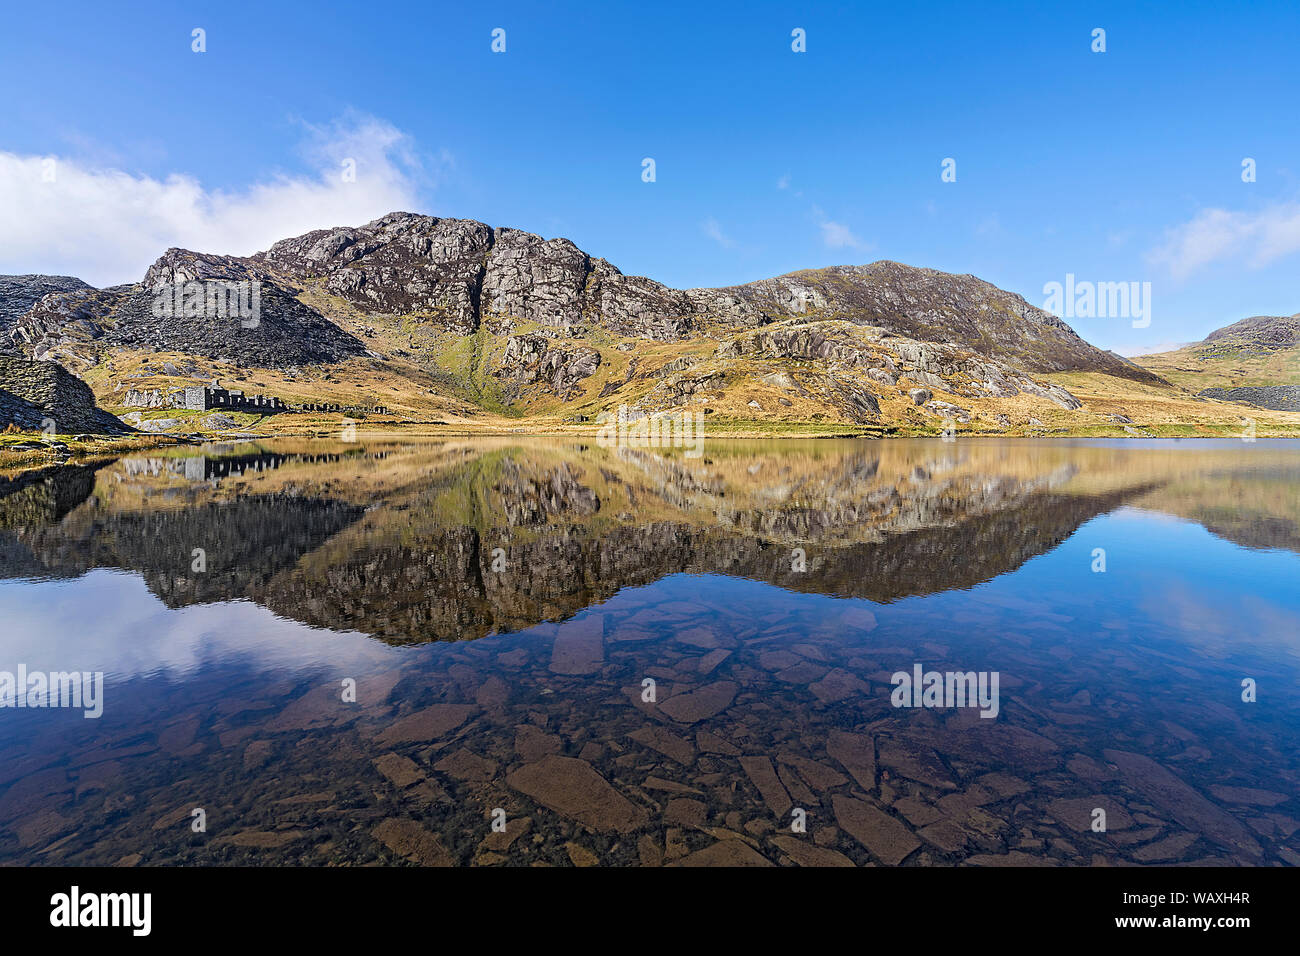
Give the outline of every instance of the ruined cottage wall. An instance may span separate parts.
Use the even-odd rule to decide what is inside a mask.
[[[358,415],[373,414],[389,414],[389,409],[384,405],[367,406],[326,403],[304,403],[291,406],[279,398],[265,395],[246,395],[240,391],[208,386],[188,386],[171,393],[164,393],[161,389],[127,391],[124,404],[134,407],[172,407],[203,411],[215,410],[240,411],[268,414],[284,411],[317,412]]]

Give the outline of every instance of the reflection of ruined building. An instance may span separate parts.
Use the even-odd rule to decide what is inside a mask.
[[[353,453],[278,454],[267,452],[236,456],[190,456],[179,458],[136,457],[125,459],[122,470],[130,477],[155,477],[165,474],[177,475],[192,481],[200,481],[274,470],[288,463],[317,464],[337,463],[347,460],[382,460],[388,457],[389,452]]]

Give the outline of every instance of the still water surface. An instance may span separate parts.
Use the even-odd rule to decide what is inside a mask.
[[[104,672],[103,716],[87,720],[78,709],[0,707],[0,862],[35,864],[729,864],[1300,864],[1300,444],[1289,442],[822,441],[709,443],[703,459],[663,450],[598,448],[560,440],[335,443],[298,441],[209,447],[27,472],[0,471],[0,670]],[[920,670],[998,675],[997,717],[970,707],[894,707],[892,675]]]

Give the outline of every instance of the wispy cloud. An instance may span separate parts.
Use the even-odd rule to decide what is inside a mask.
[[[1113,348],[1116,353],[1126,357],[1130,357],[1150,355],[1174,351],[1190,343],[1171,341],[1140,345],[1120,345]]]
[[[1222,261],[1234,261],[1253,268],[1260,268],[1300,251],[1300,202],[1289,201],[1272,204],[1251,212],[1213,208],[1203,210],[1187,222],[1167,230],[1163,242],[1148,254],[1149,262],[1167,269],[1175,278],[1185,278],[1201,268]]]
[[[829,219],[820,207],[813,207],[813,214],[821,231],[824,245],[832,249],[848,248],[858,251],[866,251],[872,248],[872,244],[863,240],[852,231],[847,225]]]
[[[733,248],[736,244],[734,240],[725,235],[719,222],[714,217],[709,217],[700,225],[704,234],[726,248]]]
[[[318,228],[366,222],[392,210],[418,208],[419,185],[427,176],[408,136],[390,123],[367,115],[350,114],[323,126],[305,125],[300,151],[315,174],[279,175],[235,189],[209,189],[193,177],[179,172],[160,179],[80,160],[0,152],[0,273],[68,273],[100,286],[139,280],[148,266],[170,245],[208,252],[245,255],[267,248],[274,241]],[[344,176],[346,160],[355,161],[355,177]],[[433,162],[446,167],[451,159],[444,153]]]
[[[778,190],[783,190],[788,189],[791,182],[791,177],[788,173],[781,176],[777,181],[776,186]]]

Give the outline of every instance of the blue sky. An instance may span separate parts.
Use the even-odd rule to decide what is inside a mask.
[[[1300,251],[1299,4],[1282,2],[1105,4],[618,4],[94,3],[13,5],[0,38],[0,272],[72,272],[98,285],[136,280],[167,244],[243,255],[307,228],[359,223],[396,208],[477,219],[568,239],[623,269],[681,287],[734,284],[808,267],[889,259],[979,276],[1042,305],[1049,281],[1151,282],[1151,325],[1137,330],[1126,317],[1069,320],[1090,342],[1123,350],[1186,341],[1246,315],[1300,312]],[[941,161],[956,159],[957,182],[940,182]],[[491,30],[506,30],[506,52],[491,52]],[[790,50],[795,27],[806,30],[807,53]],[[1092,53],[1092,30],[1106,30],[1106,53]],[[191,51],[194,28],[206,30],[206,53]],[[656,160],[656,182],[641,181],[645,157]],[[1241,181],[1246,157],[1256,160],[1256,182]],[[356,160],[356,182],[342,181],[347,158]]]

